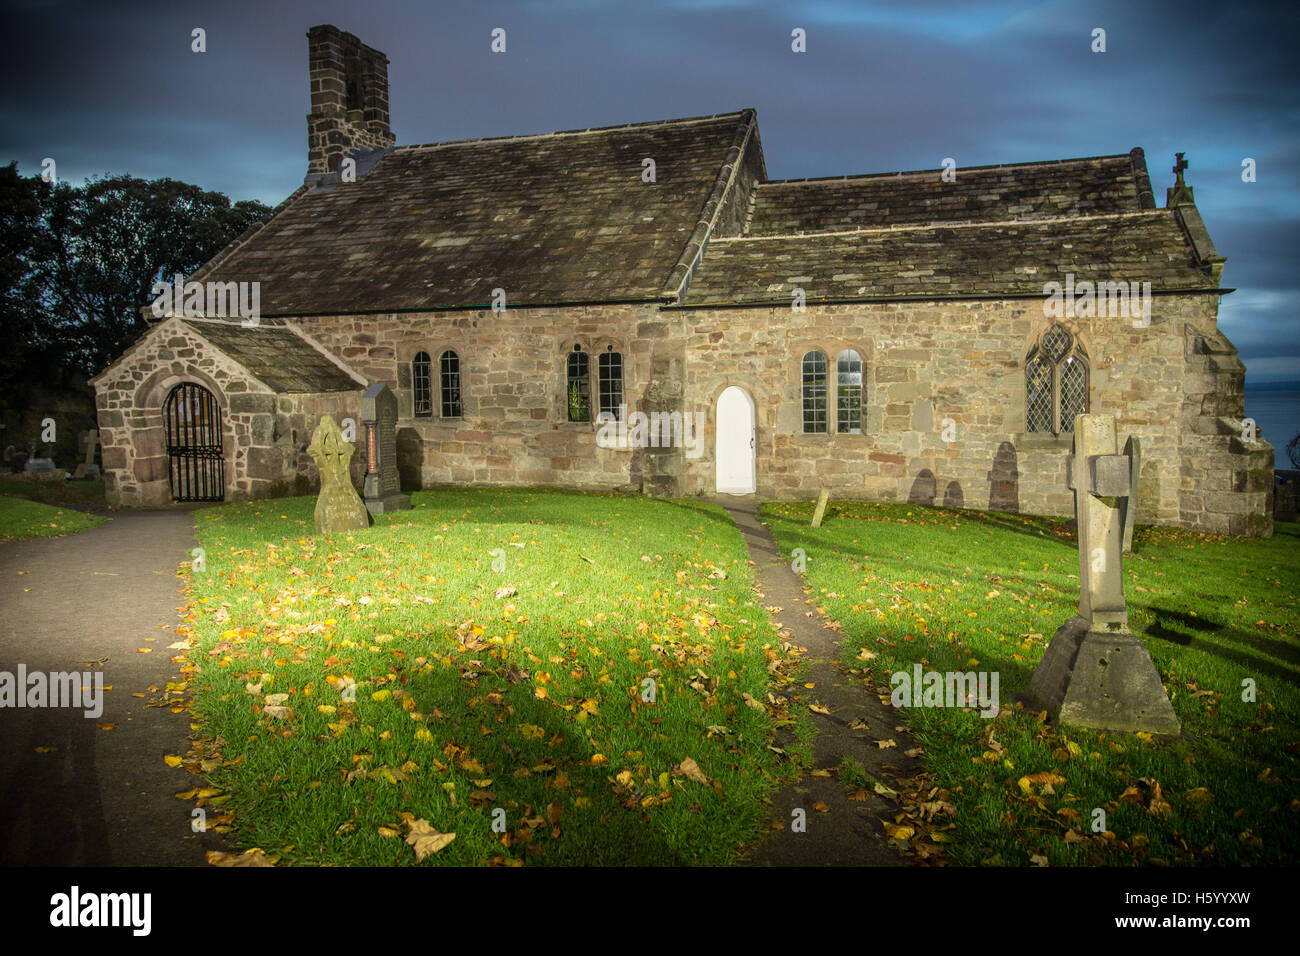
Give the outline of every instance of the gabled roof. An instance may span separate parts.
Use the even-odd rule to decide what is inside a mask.
[[[90,381],[96,387],[113,379],[121,369],[130,369],[149,342],[175,335],[176,331],[193,332],[239,365],[252,377],[275,393],[318,393],[361,390],[368,384],[361,376],[333,357],[299,329],[277,319],[263,319],[255,326],[245,327],[237,320],[167,316],[148,329],[129,347]]]
[[[715,238],[710,244],[684,303],[688,306],[754,303],[790,305],[795,288],[803,289],[808,303],[874,298],[956,296],[1042,296],[1045,282],[1065,282],[1067,272],[1085,281],[1151,281],[1153,291],[1205,289],[1210,283],[1198,265],[1174,211],[1154,211],[1016,222],[935,225],[770,237],[758,236]]]
[[[317,393],[358,390],[366,386],[350,375],[337,363],[290,327],[267,322],[245,328],[240,323],[215,320],[182,319],[183,323],[241,365],[275,393]]]
[[[394,148],[354,182],[316,185],[299,191],[263,227],[226,250],[190,280],[259,281],[262,315],[273,316],[407,311],[491,305],[495,288],[504,289],[507,305],[660,300],[690,241],[706,204],[724,173],[725,158],[753,123],[753,110],[713,116],[597,129]],[[643,159],[655,160],[655,183],[642,182]]]
[[[746,232],[751,235],[777,235],[952,222],[1027,220],[1129,212],[1155,208],[1141,148],[1128,154],[1041,162],[954,169],[955,181],[944,181],[939,169],[850,177],[766,182],[757,187]]]

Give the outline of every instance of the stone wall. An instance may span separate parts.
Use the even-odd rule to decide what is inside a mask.
[[[431,314],[319,317],[299,320],[300,327],[369,381],[389,383],[399,399],[398,450],[404,490],[441,485],[550,485],[599,490],[641,490],[646,463],[645,449],[599,448],[595,423],[567,422],[566,360],[576,342],[588,353],[592,373],[591,416],[599,409],[596,382],[597,355],[611,347],[622,355],[624,399],[629,408],[641,407],[650,386],[653,361],[665,353],[666,327],[681,320],[650,305],[595,307],[492,310]],[[455,350],[460,360],[463,416],[458,419],[441,419],[438,398],[438,360],[446,349]],[[414,418],[411,361],[420,350],[428,353],[433,364],[434,418]]]
[[[214,394],[222,410],[222,436],[226,500],[236,501],[307,492],[318,479],[305,449],[320,414],[358,414],[360,389],[355,393],[276,395],[230,358],[214,348],[177,319],[168,319],[157,326],[95,382],[106,497],[111,507],[164,507],[173,503],[163,417],[163,405],[171,389],[182,382],[196,382]],[[354,471],[364,466],[354,461]]]
[[[810,498],[825,486],[842,496],[1057,515],[1073,513],[1064,467],[1071,437],[1026,433],[1024,359],[1031,340],[1049,324],[1037,299],[1004,301],[810,306],[800,314],[787,308],[692,309],[616,306],[305,319],[301,326],[364,376],[393,386],[400,400],[399,445],[405,487],[462,484],[552,485],[596,489],[637,489],[664,496],[714,494],[714,408],[727,385],[743,386],[756,401],[758,495],[770,499]],[[1116,413],[1120,433],[1142,438],[1139,521],[1237,533],[1268,534],[1252,456],[1265,453],[1217,436],[1225,414],[1240,414],[1241,381],[1219,377],[1205,394],[1221,395],[1217,406],[1195,392],[1204,382],[1188,336],[1227,345],[1215,326],[1217,300],[1211,296],[1157,297],[1149,328],[1136,328],[1124,317],[1069,320],[1089,356],[1091,411]],[[598,448],[593,425],[565,422],[564,359],[576,340],[595,358],[609,344],[624,355],[625,398],[630,409],[705,412],[702,456],[694,460],[678,450]],[[852,347],[864,358],[864,430],[859,434],[803,434],[799,362],[811,348],[821,348],[832,364],[840,350]],[[421,349],[431,356],[436,384],[438,356],[449,347],[461,357],[463,413],[461,420],[413,419],[410,361]],[[1189,493],[1188,478],[1215,492],[1207,501]],[[944,419],[955,425],[955,441],[943,441]],[[1237,360],[1225,352],[1218,360],[1228,366]]]
[[[823,486],[844,497],[1056,515],[1073,513],[1064,470],[1071,437],[1026,433],[1024,360],[1031,341],[1049,324],[1037,299],[940,303],[884,303],[786,308],[694,309],[626,305],[303,318],[299,326],[370,382],[387,382],[399,397],[398,453],[403,489],[449,485],[547,485],[594,490],[632,490],[671,497],[714,494],[714,412],[719,394],[730,385],[745,387],[755,402],[758,496],[767,499],[811,499]],[[1137,520],[1231,534],[1271,534],[1268,443],[1241,441],[1242,365],[1216,326],[1215,296],[1157,296],[1149,328],[1135,328],[1127,317],[1065,320],[1088,353],[1091,412],[1116,413],[1120,436],[1139,435],[1143,453]],[[304,451],[320,414],[357,418],[360,392],[323,395],[274,395],[175,325],[156,330],[98,391],[111,500],[126,504],[160,504],[167,495],[165,450],[161,448],[161,403],[170,384],[185,378],[206,384],[226,407],[228,497],[236,498],[307,492],[315,488],[315,468]],[[703,412],[702,455],[694,458],[677,449],[598,447],[596,424],[567,422],[565,360],[576,342],[591,356],[593,417],[598,405],[597,358],[609,347],[623,356],[625,402],[630,410]],[[817,347],[832,365],[841,349],[855,349],[864,359],[863,434],[803,434],[800,383],[801,356]],[[438,400],[438,358],[448,348],[461,358],[462,417],[443,420]],[[422,350],[431,357],[435,416],[414,419],[411,359]],[[953,441],[944,441],[945,419],[953,425]],[[359,483],[361,455],[352,464]]]

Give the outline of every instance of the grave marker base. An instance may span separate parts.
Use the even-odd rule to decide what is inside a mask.
[[[1182,729],[1148,652],[1140,638],[1127,629],[1090,628],[1088,620],[1076,615],[1059,628],[1053,637],[1029,685],[1025,703],[1034,710],[1046,710],[1054,722],[1091,729],[1148,733],[1177,736]]]

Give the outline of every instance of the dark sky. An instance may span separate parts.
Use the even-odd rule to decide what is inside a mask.
[[[788,178],[935,168],[952,156],[959,167],[1120,153],[1142,145],[1161,206],[1175,151],[1186,152],[1199,209],[1226,264],[1220,322],[1249,365],[1249,381],[1300,380],[1300,318],[1288,300],[1300,290],[1300,190],[1296,154],[1300,99],[1290,46],[1300,37],[1300,5],[1292,3],[872,2],[755,3],[742,0],[658,0],[440,3],[434,2],[232,0],[221,3],[4,0],[0,37],[0,162],[17,160],[24,175],[38,172],[43,157],[53,157],[62,181],[116,173],[177,179],[275,205],[301,183],[306,168],[307,28],[331,22],[389,55],[392,125],[399,144],[582,128],[756,108],[770,177]],[[505,55],[488,49],[494,27],[508,31]],[[207,53],[190,52],[193,28],[206,29]],[[807,31],[807,53],[790,52],[794,27]],[[1090,51],[1095,27],[1106,29],[1106,53]],[[1242,159],[1257,162],[1257,182],[1242,182]]]

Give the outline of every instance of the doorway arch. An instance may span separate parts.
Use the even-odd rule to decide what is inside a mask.
[[[723,390],[717,400],[715,419],[715,489],[718,494],[742,495],[756,493],[755,403],[748,391],[740,386],[732,385]]]
[[[175,501],[224,501],[224,457],[222,439],[222,418],[220,404],[210,391],[197,383],[183,382],[171,388],[164,402],[163,419],[169,464],[169,480],[172,497]]]

